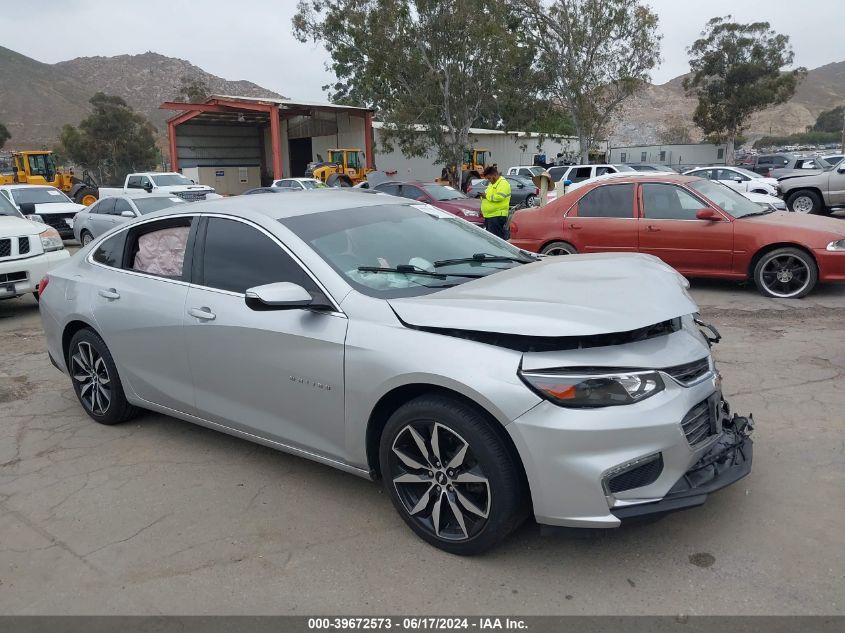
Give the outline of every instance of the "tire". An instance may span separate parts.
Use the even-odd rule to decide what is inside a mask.
[[[526,197],[524,201],[524,208],[533,208],[538,206],[539,202],[538,197],[532,194]]]
[[[557,241],[546,245],[541,251],[541,254],[546,255],[555,256],[577,254],[577,249],[569,243],[561,241]]]
[[[457,399],[435,394],[421,396],[403,405],[389,418],[380,440],[380,468],[385,487],[395,508],[413,531],[426,542],[449,553],[460,555],[475,555],[494,547],[510,534],[525,519],[525,487],[518,464],[485,416],[472,406]],[[437,451],[434,447],[433,437],[437,437]]]
[[[93,235],[87,230],[83,229],[80,234],[80,242],[82,246],[87,246],[93,239]]]
[[[810,255],[798,248],[786,247],[770,251],[761,256],[754,267],[753,278],[759,292],[765,296],[775,298],[800,298],[805,296],[813,290],[818,280],[818,269],[816,263]]]
[[[67,353],[68,367],[75,393],[83,408],[92,419],[101,424],[110,425],[121,423],[130,420],[138,414],[139,409],[130,404],[126,399],[114,361],[105,343],[92,329],[82,329],[75,334],[70,342]]]
[[[98,199],[98,191],[91,187],[83,187],[78,191],[74,197],[75,202],[88,206],[94,204]]]
[[[827,211],[824,206],[822,199],[816,192],[808,190],[800,190],[789,195],[787,199],[787,206],[790,211],[803,214],[825,214]]]
[[[34,298],[38,304],[39,302],[40,304],[40,295],[38,291],[36,291],[32,293]]]

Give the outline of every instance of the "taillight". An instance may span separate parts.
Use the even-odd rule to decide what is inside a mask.
[[[40,281],[37,289],[39,296],[43,296],[44,291],[48,285],[49,281],[49,276],[44,276]]]

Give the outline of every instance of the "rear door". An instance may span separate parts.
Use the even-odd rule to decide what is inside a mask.
[[[638,222],[639,252],[655,255],[681,272],[705,276],[731,271],[733,248],[733,221],[716,208],[723,221],[700,220],[696,218],[697,211],[711,206],[680,186],[666,183],[644,183],[639,186],[639,197],[641,216]]]
[[[714,175],[713,179],[737,191],[742,192],[747,191],[748,187],[749,178],[731,170],[727,169],[713,169]]]
[[[292,446],[341,459],[345,451],[344,398],[344,344],[347,328],[347,318],[340,313],[303,310],[257,310],[245,305],[245,290],[255,286],[284,281],[299,284],[315,296],[324,292],[296,259],[276,239],[256,225],[241,219],[209,217],[199,231],[195,281],[188,292],[186,336],[191,369],[196,389],[196,408],[204,419]]]
[[[112,218],[115,204],[115,198],[105,198],[94,205],[88,212],[88,225],[94,237],[98,237],[107,231],[111,229],[114,225]]]
[[[576,204],[563,219],[564,223],[564,235],[568,241],[574,245],[579,253],[617,251],[636,251],[638,246],[637,223],[635,219],[635,185],[630,183],[600,185],[587,192]]]
[[[135,218],[135,211],[131,204],[125,198],[117,198],[115,201],[114,207],[110,215],[112,226],[115,226]],[[125,212],[133,213],[132,217],[125,217],[121,215]]]

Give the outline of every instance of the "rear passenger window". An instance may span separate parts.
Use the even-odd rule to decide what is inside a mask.
[[[205,236],[203,258],[203,286],[244,294],[249,288],[277,282],[291,282],[302,286],[310,292],[319,293],[318,288],[302,267],[273,240],[256,228],[239,221],[217,218],[209,218]]]
[[[92,256],[92,260],[102,265],[117,268],[121,267],[123,256],[126,237],[126,232],[124,231],[103,241],[95,250]]]
[[[601,185],[592,190],[579,200],[577,210],[577,217],[631,218],[633,218],[634,184]]]

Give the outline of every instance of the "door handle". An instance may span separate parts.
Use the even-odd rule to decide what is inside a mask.
[[[569,226],[570,229],[575,230],[579,230],[583,228],[581,227],[583,226],[572,223],[570,223]]]
[[[648,225],[647,228],[648,231],[653,232],[658,232],[662,229],[656,227],[652,225]]]
[[[99,296],[111,300],[115,300],[120,298],[120,294],[113,288],[107,289],[100,289],[98,292]]]
[[[200,308],[192,308],[188,311],[189,315],[201,320],[206,321],[214,320],[217,316],[207,307],[202,307]]]

